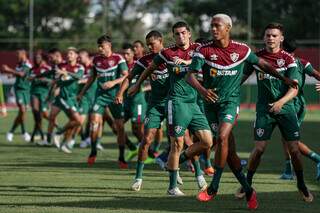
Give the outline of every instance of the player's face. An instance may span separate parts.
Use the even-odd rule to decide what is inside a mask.
[[[284,38],[280,30],[278,29],[266,29],[266,30],[264,34],[264,41],[267,48],[272,49],[280,48],[281,43],[284,39]]]
[[[42,61],[42,57],[41,54],[36,54],[35,59],[35,63],[38,65],[40,65]]]
[[[23,61],[24,60],[26,56],[26,52],[22,50],[18,50],[17,53],[18,61]]]
[[[87,60],[90,60],[90,58],[87,52],[80,52],[79,55],[80,63],[85,64],[89,61]]]
[[[99,52],[104,55],[108,55],[111,51],[111,43],[109,42],[103,42],[103,43],[98,45]]]
[[[134,58],[134,51],[133,53],[132,49],[123,49],[123,53],[122,51],[124,57],[127,63],[128,62],[132,62]]]
[[[142,56],[144,53],[144,47],[138,42],[137,42],[133,44],[134,48],[134,55],[137,56]]]
[[[67,52],[67,58],[68,62],[73,62],[77,61],[78,54],[74,51],[70,50]]]
[[[51,63],[56,64],[58,64],[62,62],[62,56],[60,52],[57,52],[49,54],[49,58],[51,62]]]
[[[147,39],[146,42],[148,47],[151,52],[156,53],[160,52],[160,51],[163,47],[162,43],[162,39],[161,38],[157,38],[151,37]]]
[[[225,38],[226,38],[230,31],[230,26],[224,23],[222,19],[220,18],[213,18],[211,22],[211,30],[212,38],[217,41],[221,40]]]
[[[175,41],[178,46],[185,46],[189,45],[191,37],[191,32],[186,29],[186,27],[181,27],[179,28],[175,28],[173,34]]]

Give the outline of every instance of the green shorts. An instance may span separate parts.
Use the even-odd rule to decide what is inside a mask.
[[[303,97],[297,97],[293,99],[294,103],[294,107],[297,115],[298,121],[298,123],[299,127],[300,127],[305,117],[306,111],[306,105],[305,101]]]
[[[188,129],[193,132],[201,130],[210,130],[208,122],[205,116],[196,102],[192,103],[188,103],[177,100],[168,100],[167,107],[167,117],[169,132],[169,136],[176,137],[180,137],[184,135],[187,128]]]
[[[30,91],[28,90],[15,90],[16,101],[17,105],[21,105],[26,106],[30,103]]]
[[[148,104],[146,115],[144,121],[144,128],[147,129],[160,129],[162,125],[162,122],[165,118],[165,104],[164,102],[158,103],[151,103],[153,102],[149,103]]]
[[[78,110],[81,115],[85,115],[89,114],[89,113],[91,109],[93,104],[92,103],[88,98],[84,96],[81,100],[79,104]]]
[[[204,106],[204,101],[200,95],[198,93],[197,100],[197,104],[199,105],[201,112],[205,113]]]
[[[99,114],[103,116],[107,107],[109,107],[111,113],[114,119],[123,119],[124,117],[124,108],[123,104],[115,104],[114,102],[114,98],[109,96],[99,95],[97,95],[94,102],[92,109],[92,113],[95,113]]]
[[[205,112],[206,117],[208,121],[214,136],[217,137],[218,135],[218,129],[219,125],[223,122],[234,124],[236,122],[239,112],[239,103],[236,101],[225,101],[227,102],[210,104],[206,103],[204,104]]]
[[[271,136],[274,129],[277,124],[283,137],[286,141],[296,141],[300,139],[300,135],[298,121],[296,113],[293,109],[291,113],[279,114],[275,115],[275,114],[264,111],[258,111],[256,114],[256,118],[254,126],[254,137],[256,141],[266,141],[271,139]]]
[[[49,106],[47,101],[46,100],[46,99],[48,95],[48,93],[44,92],[40,93],[38,92],[34,92],[36,93],[32,93],[31,96],[32,97],[34,97],[38,99],[40,103],[40,111],[43,112],[44,112],[49,110]]]
[[[125,116],[125,120],[131,119],[131,122],[134,123],[141,123],[144,121],[146,113],[147,108],[147,104],[145,100],[144,93],[140,93],[131,98],[126,98],[124,104]]]
[[[60,97],[61,96],[56,96],[54,100],[53,105],[57,107],[66,113],[67,114],[71,109],[73,112],[77,112],[78,110],[78,104],[76,100],[76,97],[72,98],[65,99]]]

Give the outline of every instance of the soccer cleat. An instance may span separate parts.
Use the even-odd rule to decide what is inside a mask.
[[[183,185],[183,181],[179,173],[179,170],[177,173],[177,182],[179,185]]]
[[[155,158],[147,157],[147,158],[144,162],[144,164],[150,164],[155,163]]]
[[[13,133],[9,132],[6,134],[6,138],[8,142],[12,142],[13,141],[13,137],[14,137]]]
[[[313,201],[314,197],[313,196],[309,190],[308,191],[308,196],[305,196],[303,192],[300,190],[299,191],[302,197],[303,201],[307,202],[308,203],[314,202]]]
[[[166,165],[166,162],[164,161],[163,160],[160,156],[156,158],[155,159],[155,163],[157,163],[160,167],[162,170],[167,170],[165,169]]]
[[[128,165],[127,162],[119,160],[118,163],[120,169],[128,169]]]
[[[71,154],[72,152],[67,146],[66,144],[63,144],[60,149],[61,151],[67,154]]]
[[[211,177],[214,175],[214,170],[212,166],[205,168],[204,171],[205,174]]]
[[[102,143],[97,143],[96,148],[101,151],[105,150],[104,149],[104,147],[100,144]]]
[[[170,189],[167,190],[167,194],[170,196],[184,196],[185,195],[178,187],[174,187],[176,188]]]
[[[316,180],[319,181],[320,181],[320,163],[318,163],[317,166],[317,173]]]
[[[142,179],[135,179],[135,180],[131,188],[133,191],[140,191],[142,184]]]
[[[80,143],[79,147],[82,148],[86,148],[91,144],[87,144],[86,140],[84,140]]]
[[[125,161],[129,161],[132,160],[136,155],[137,157],[138,152],[138,148],[134,149],[136,150],[129,150],[128,153],[125,158]]]
[[[283,173],[280,177],[280,179],[285,180],[293,180],[294,178],[293,174],[291,173],[292,174]]]
[[[54,145],[58,148],[60,148],[61,144],[60,139],[61,141],[61,135],[55,134],[53,138]]]
[[[42,146],[51,146],[51,144],[45,140],[41,141],[39,141],[35,144],[37,145]]]
[[[25,142],[30,142],[31,140],[31,135],[30,137],[29,133],[26,132],[23,134],[23,138]]]
[[[96,159],[96,155],[92,156],[89,156],[87,160],[88,167],[89,166],[93,166],[94,162],[95,164]]]
[[[253,191],[250,198],[248,199],[247,200],[247,205],[248,209],[253,210],[257,209],[258,207],[257,195],[255,190],[253,190]]]
[[[69,150],[73,149],[73,148],[75,144],[75,140],[73,139],[69,141],[68,141],[66,145],[68,149],[71,149]]]
[[[199,192],[197,196],[197,199],[201,202],[207,202],[211,200],[215,197],[217,193],[213,193],[212,195],[209,195],[207,191],[207,188],[205,189],[204,190]]]
[[[204,177],[202,176],[204,175],[199,175],[201,176],[197,176],[196,178],[199,190],[202,191],[206,189],[207,187],[207,183]]]
[[[234,195],[235,197],[235,198],[239,199],[243,199],[246,195],[242,187],[241,187],[239,188],[238,188]]]

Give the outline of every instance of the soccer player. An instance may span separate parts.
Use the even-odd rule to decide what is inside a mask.
[[[299,123],[295,109],[293,98],[297,96],[298,92],[298,88],[289,88],[280,81],[265,73],[266,68],[254,66],[247,69],[244,78],[245,80],[255,69],[258,85],[258,99],[256,109],[256,117],[254,129],[255,146],[251,153],[248,165],[247,181],[251,186],[253,177],[259,165],[262,156],[265,151],[267,144],[271,137],[274,127],[277,125],[288,148],[296,176],[297,180],[297,187],[304,201],[309,202],[313,202],[313,196],[309,191],[305,184],[303,176],[303,168],[301,160],[301,153],[299,149],[299,142],[300,138]],[[264,38],[265,48],[257,52],[257,55],[267,61],[282,75],[295,80],[301,84],[301,75],[297,69],[297,65],[293,56],[281,49],[281,44],[284,39],[284,33],[283,26],[278,23],[270,23],[265,27]]]
[[[98,87],[95,100],[92,111],[90,132],[91,144],[91,152],[88,158],[88,164],[93,165],[96,160],[97,152],[97,148],[96,146],[100,128],[102,127],[102,117],[107,107],[109,107],[112,115],[115,119],[115,124],[117,131],[117,141],[119,149],[119,155],[118,162],[120,168],[129,168],[124,158],[125,143],[124,120],[124,112],[122,104],[115,104],[114,101],[116,94],[119,88],[119,85],[128,74],[128,68],[125,61],[121,55],[112,52],[112,43],[111,38],[107,35],[98,37],[97,42],[100,54],[94,57],[93,62],[93,75],[88,80],[88,81],[78,96],[79,101],[97,77]]]
[[[33,132],[31,136],[31,142],[34,142],[35,135],[39,133],[41,138],[41,142],[44,141],[44,135],[42,129],[42,118],[45,117],[48,119],[49,115],[48,114],[48,104],[46,100],[49,92],[49,88],[52,80],[45,77],[38,77],[38,76],[46,74],[50,72],[51,68],[46,62],[44,53],[42,51],[38,51],[35,55],[34,65],[31,70],[30,77],[27,79],[31,80],[31,105],[34,119],[35,123],[34,124],[34,128]]]
[[[145,52],[145,47],[143,42],[139,40],[137,40],[133,42],[133,47],[135,60],[137,60],[144,56]]]
[[[295,110],[297,114],[299,127],[300,127],[302,123],[305,116],[306,110],[306,102],[304,97],[303,88],[305,81],[306,75],[316,78],[318,80],[320,80],[320,73],[312,67],[311,63],[304,59],[298,57],[293,54],[297,46],[295,40],[285,39],[283,43],[282,42],[283,49],[295,57],[296,62],[298,66],[299,73],[301,76],[301,81],[299,85],[299,91],[297,96],[293,99],[294,103]],[[307,157],[313,161],[317,164],[317,172],[316,179],[320,181],[320,155],[312,150],[306,145],[300,141],[298,144],[301,154]],[[286,162],[284,171],[280,178],[283,179],[288,179],[292,180],[293,178],[292,164],[290,158],[287,143],[283,140],[284,151],[285,155]]]
[[[32,66],[28,59],[26,50],[22,49],[17,50],[18,63],[15,69],[10,68],[7,64],[2,65],[2,72],[15,76],[16,80],[14,86],[15,94],[16,98],[16,102],[19,110],[12,127],[6,136],[7,140],[12,143],[15,129],[20,125],[21,127],[21,131],[23,138],[26,142],[29,142],[31,138],[29,134],[25,130],[24,122],[26,113],[27,106],[30,101],[30,81],[27,79],[29,75]]]
[[[297,85],[293,81],[280,75],[271,65],[264,60],[260,59],[253,53],[247,45],[231,40],[230,33],[232,26],[232,20],[227,14],[217,14],[212,17],[211,24],[211,32],[213,40],[204,45],[200,46],[194,54],[187,77],[187,81],[205,98],[205,110],[208,121],[215,136],[216,146],[214,164],[215,173],[211,183],[207,189],[199,193],[197,197],[199,201],[205,202],[214,198],[217,194],[222,173],[226,163],[227,163],[237,179],[243,187],[247,198],[247,207],[250,209],[256,209],[258,205],[255,191],[248,183],[242,171],[240,160],[236,153],[234,140],[231,140],[232,134],[232,129],[239,110],[240,94],[240,84],[242,79],[244,66],[245,62],[257,65],[267,72],[284,81],[290,85]],[[187,158],[193,155],[199,148],[200,143],[195,143],[187,149],[184,154]],[[193,72],[198,72],[202,70],[203,74],[203,87],[195,77]]]

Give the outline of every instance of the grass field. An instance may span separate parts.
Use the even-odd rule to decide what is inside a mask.
[[[0,213],[10,213],[14,212],[33,213],[52,212],[66,213],[73,212],[77,213],[116,212],[217,212],[247,212],[245,202],[236,200],[233,195],[238,186],[237,182],[227,167],[223,175],[219,193],[215,200],[205,204],[197,202],[195,198],[197,190],[193,175],[182,166],[181,174],[185,184],[180,188],[188,195],[184,197],[172,198],[167,196],[166,191],[168,184],[167,173],[160,170],[157,165],[145,165],[143,190],[137,193],[129,190],[134,176],[135,163],[131,163],[129,170],[119,170],[116,163],[117,151],[115,144],[115,138],[108,130],[102,142],[106,149],[99,153],[96,165],[89,169],[86,164],[86,158],[89,150],[77,148],[69,155],[59,152],[54,148],[45,148],[22,142],[20,135],[16,134],[13,144],[6,142],[5,135],[11,125],[16,112],[10,112],[6,118],[0,118]],[[305,174],[306,182],[315,196],[313,204],[307,204],[302,201],[297,191],[295,181],[278,180],[284,164],[279,134],[276,130],[254,180],[254,186],[257,190],[260,203],[259,212],[320,212],[320,183],[315,181],[315,164],[304,157]],[[255,114],[251,111],[242,111],[238,125],[234,130],[237,142],[237,148],[241,157],[247,159],[253,146],[252,137],[252,121]],[[302,128],[303,141],[315,150],[320,152],[319,145],[320,113],[310,112]],[[27,129],[31,131],[33,123],[29,112],[27,122]],[[212,178],[206,177],[208,182]]]

